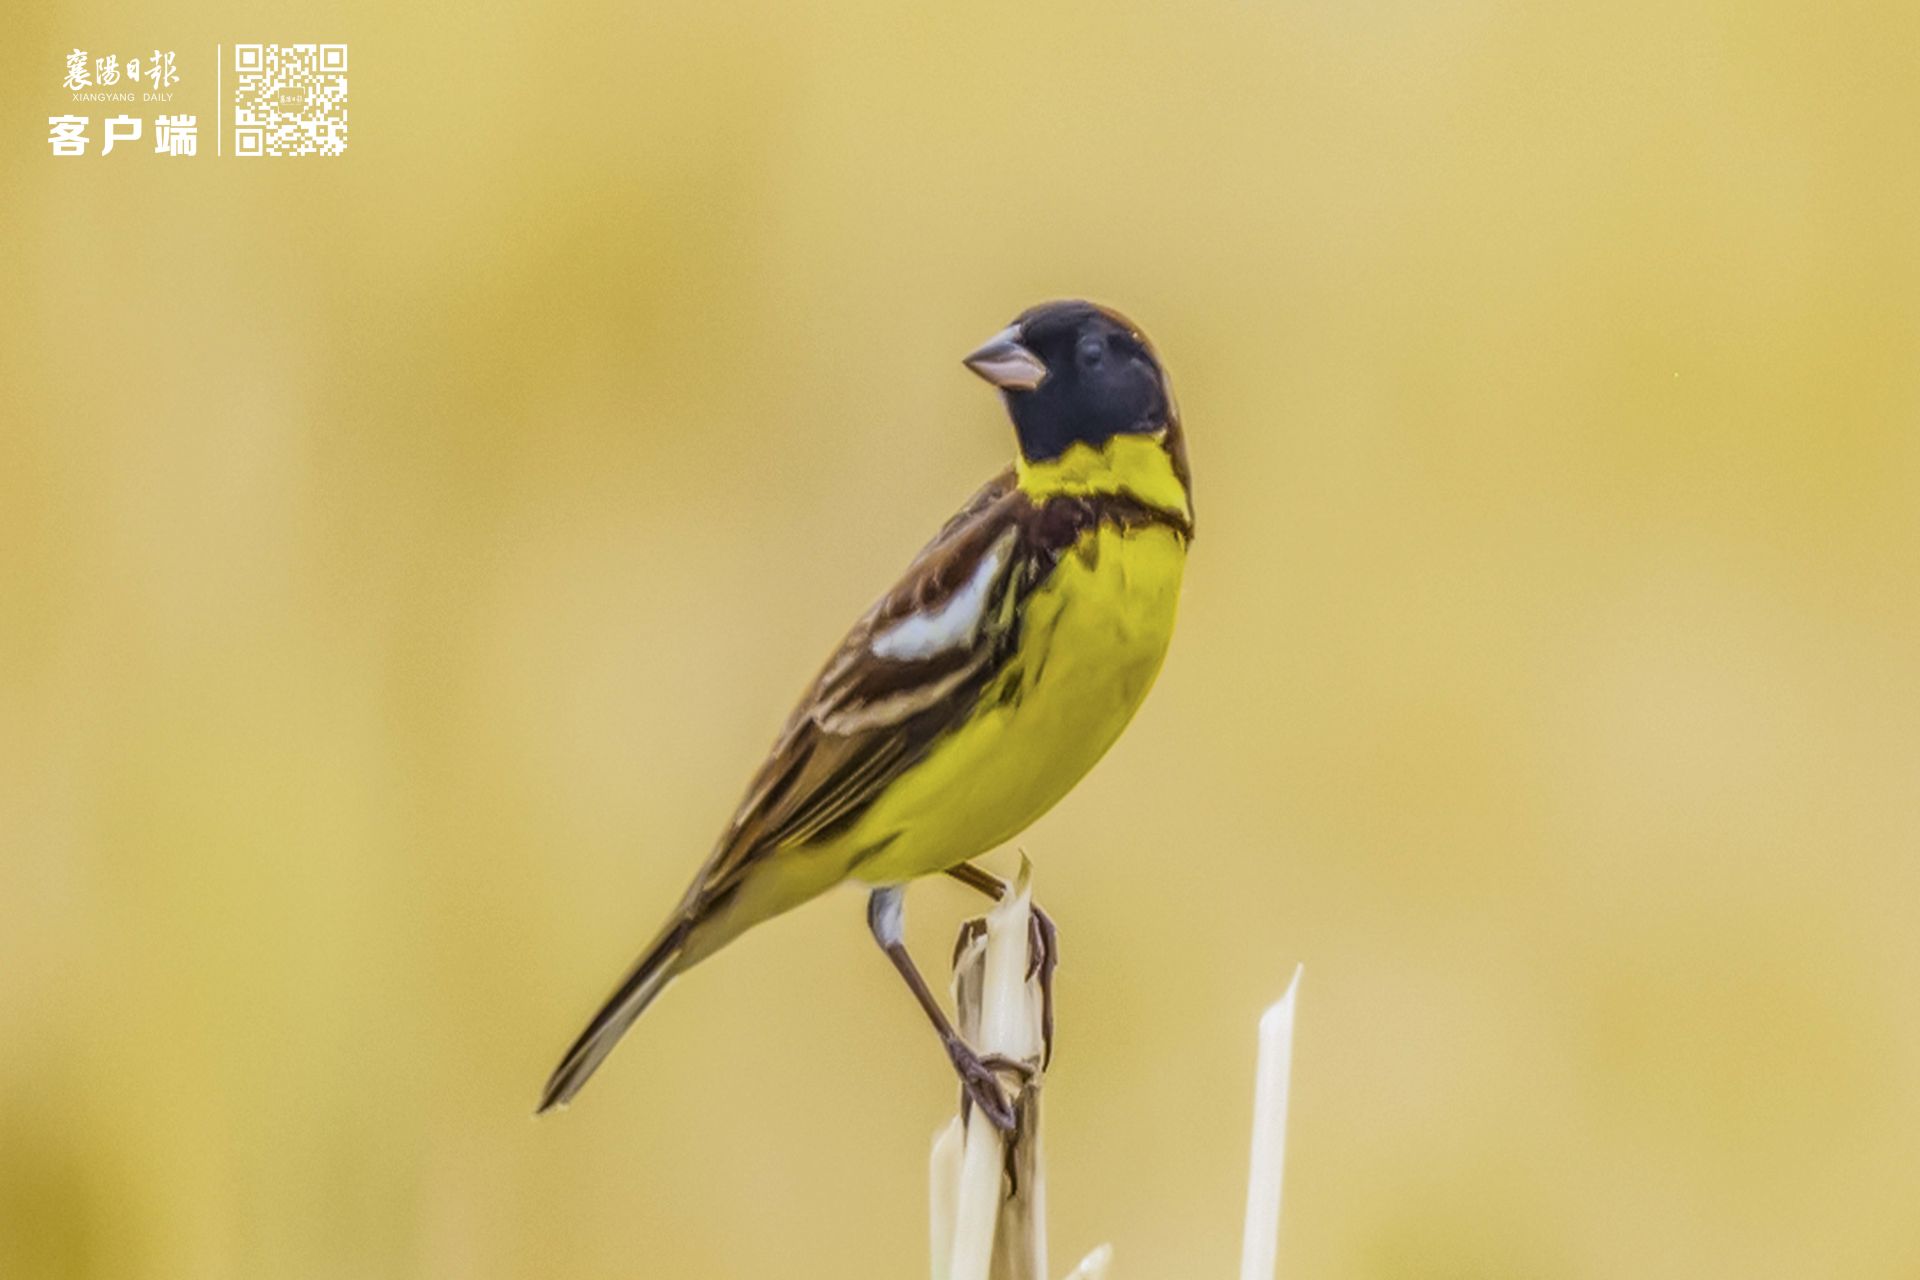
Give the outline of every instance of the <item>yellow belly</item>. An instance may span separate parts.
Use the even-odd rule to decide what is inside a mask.
[[[1125,532],[1108,524],[1087,532],[1028,601],[1018,651],[982,698],[980,712],[925,760],[901,776],[856,824],[833,843],[861,857],[852,874],[871,883],[889,883],[938,872],[1008,841],[1052,807],[1092,768],[1125,728],[1155,680],[1171,637],[1185,556],[1185,541],[1165,526],[1148,525]]]

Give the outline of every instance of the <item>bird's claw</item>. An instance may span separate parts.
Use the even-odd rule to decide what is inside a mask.
[[[1034,904],[1029,915],[1028,963],[1024,980],[1031,981],[1038,977],[1042,999],[1042,1069],[1050,1066],[1053,1054],[1054,1032],[1054,977],[1059,963],[1059,943],[1057,926],[1045,911]],[[951,964],[956,967],[971,944],[985,934],[987,927],[985,918],[975,917],[963,922],[956,939]]]
[[[979,1107],[990,1123],[1003,1134],[1011,1135],[1017,1128],[1017,1115],[998,1074],[1001,1070],[1010,1072],[1025,1082],[1033,1079],[1037,1071],[1030,1064],[996,1054],[981,1056],[957,1041],[950,1049],[950,1056],[963,1088],[963,1111],[967,1104]]]
[[[1059,943],[1057,930],[1050,916],[1036,906],[1031,910],[1028,979],[1039,977],[1042,999],[1042,1068],[1050,1066],[1053,1050],[1054,1014],[1053,981],[1058,964]]]

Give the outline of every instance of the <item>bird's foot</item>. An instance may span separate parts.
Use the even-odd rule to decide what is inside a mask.
[[[1030,912],[1027,980],[1039,979],[1042,998],[1042,1069],[1050,1065],[1053,1054],[1054,1026],[1054,978],[1058,965],[1059,944],[1057,927],[1046,912],[1035,905]],[[985,918],[974,918],[963,922],[956,939],[952,962],[956,966],[969,946],[986,932]]]
[[[947,1044],[949,1056],[962,1085],[962,1109],[964,1114],[969,1105],[977,1106],[995,1128],[1009,1136],[1017,1129],[1017,1116],[998,1073],[1004,1071],[1019,1077],[1023,1082],[1032,1080],[1037,1072],[1030,1064],[996,1054],[980,1055],[956,1038]]]

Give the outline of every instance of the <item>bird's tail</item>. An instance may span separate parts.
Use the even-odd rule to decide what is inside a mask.
[[[569,1103],[615,1046],[622,1035],[666,987],[676,972],[675,962],[683,952],[691,923],[684,915],[662,932],[570,1047],[543,1089],[536,1115]]]

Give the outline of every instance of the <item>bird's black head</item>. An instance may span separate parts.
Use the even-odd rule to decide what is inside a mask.
[[[1084,301],[1059,301],[1032,308],[966,359],[967,367],[1002,390],[1015,425],[1022,454],[1031,464],[1054,459],[1078,441],[1100,448],[1116,435],[1177,429],[1172,399],[1163,370],[1144,335],[1120,314]]]

